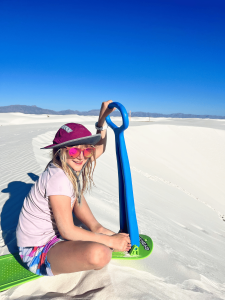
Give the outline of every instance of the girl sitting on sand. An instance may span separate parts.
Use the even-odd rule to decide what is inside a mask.
[[[31,189],[24,202],[20,215],[16,233],[20,256],[31,272],[40,275],[46,275],[50,276],[65,273],[69,273],[87,270],[97,270],[102,268],[109,263],[112,253],[112,249],[117,249],[117,251],[129,251],[131,247],[129,235],[124,233],[115,233],[103,227],[94,217],[84,197],[83,193],[90,188],[93,181],[93,173],[96,163],[96,159],[105,152],[106,142],[106,130],[103,126],[106,116],[110,114],[114,109],[108,109],[108,104],[113,101],[103,101],[98,121],[96,124],[97,134],[93,135],[83,125],[75,123],[64,124],[57,132],[52,145],[48,146],[42,149],[53,149],[52,159],[44,171]],[[90,229],[89,231],[74,225],[72,211],[78,219]]]

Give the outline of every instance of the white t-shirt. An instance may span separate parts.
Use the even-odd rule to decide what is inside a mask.
[[[55,195],[63,195],[71,197],[71,212],[72,214],[72,209],[75,199],[73,185],[62,169],[58,168],[52,162],[47,169],[41,174],[39,178],[32,187],[25,199],[20,213],[19,220],[16,231],[17,243],[18,247],[26,247],[43,246],[56,235],[60,234],[59,233],[52,211],[48,196]]]

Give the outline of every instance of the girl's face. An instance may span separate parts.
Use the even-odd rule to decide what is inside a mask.
[[[68,150],[67,153],[67,163],[73,170],[77,172],[81,171],[82,168],[85,163],[88,159],[89,158],[85,158],[82,151],[81,152],[79,156],[75,158],[71,158],[68,154]],[[75,147],[80,148],[81,148],[81,149],[89,147],[86,145],[79,145]]]

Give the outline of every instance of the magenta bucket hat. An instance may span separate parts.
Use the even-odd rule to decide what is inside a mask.
[[[73,146],[87,144],[91,145],[95,145],[101,138],[101,134],[97,134],[93,135],[91,133],[87,128],[80,124],[76,123],[70,123],[63,125],[57,132],[53,141],[53,144],[40,149],[50,149],[63,147],[68,146]]]

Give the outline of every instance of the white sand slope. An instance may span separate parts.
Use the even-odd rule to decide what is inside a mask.
[[[154,244],[154,250],[150,257],[144,260],[131,262],[114,260],[102,270],[77,273],[39,279],[1,293],[1,299],[186,299],[225,299],[225,260],[224,256],[225,242],[225,193],[224,189],[225,169],[225,121],[220,120],[178,119],[154,119],[149,123],[143,118],[135,119],[125,133],[126,142],[132,174],[136,211],[140,233],[146,234],[152,237]],[[0,256],[15,250],[15,229],[23,199],[33,182],[42,171],[49,160],[48,150],[39,150],[42,146],[50,144],[55,133],[59,126],[67,122],[80,122],[85,125],[94,133],[93,124],[97,117],[67,116],[43,116],[16,114],[0,114],[0,139],[1,192],[0,201],[1,221]],[[106,227],[115,231],[119,229],[118,183],[114,137],[113,131],[109,128],[107,150],[97,162],[94,178],[96,186],[86,198],[96,218]],[[118,122],[119,118],[113,118]]]

